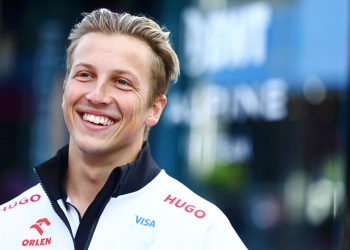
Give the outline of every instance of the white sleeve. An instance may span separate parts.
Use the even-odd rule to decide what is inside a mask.
[[[219,214],[217,220],[212,223],[214,224],[210,226],[207,231],[204,239],[203,250],[247,250],[247,248],[239,237],[235,230],[232,227],[229,221],[224,214]]]

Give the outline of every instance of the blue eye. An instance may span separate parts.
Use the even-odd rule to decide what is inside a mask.
[[[86,78],[90,77],[90,74],[85,72],[80,73],[78,76],[81,77]]]
[[[118,79],[117,82],[118,84],[123,85],[128,85],[128,82],[122,79]]]
[[[90,81],[93,77],[94,76],[90,73],[85,71],[80,71],[82,72],[77,72],[74,77],[76,80],[81,81]]]
[[[122,78],[117,78],[115,82],[117,88],[118,87],[120,89],[125,90],[129,90],[133,89],[133,84],[129,81]]]

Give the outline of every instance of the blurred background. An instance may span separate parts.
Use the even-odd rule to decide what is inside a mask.
[[[44,1],[0,0],[0,203],[6,202],[36,182],[32,167],[54,155],[54,153],[69,140],[61,112],[62,81],[65,71],[65,57],[66,39],[71,28],[80,18],[80,13],[103,7],[119,12],[143,13],[159,21],[171,31],[173,44],[181,63],[181,79],[169,90],[167,107],[159,125],[151,131],[151,148],[160,166],[198,193],[219,206],[226,214],[236,230],[249,249],[275,250],[306,250],[341,249],[346,202],[348,154],[349,83],[348,76],[349,36],[349,0],[311,0],[216,0],[178,1],[154,0],[147,1],[127,0]]]

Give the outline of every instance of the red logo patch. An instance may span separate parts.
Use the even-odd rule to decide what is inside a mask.
[[[24,239],[22,242],[22,246],[41,246],[50,245],[51,243],[51,237],[44,237],[42,238],[28,239]],[[33,229],[42,236],[44,233],[44,226],[50,226],[51,224],[51,222],[46,218],[42,218],[38,220],[35,223],[30,226],[30,229]]]
[[[46,226],[50,226],[51,224],[47,218],[41,218],[43,219],[39,219],[35,224],[31,225],[30,229],[36,229],[39,234],[42,235],[43,233],[43,229],[41,227],[44,223]]]

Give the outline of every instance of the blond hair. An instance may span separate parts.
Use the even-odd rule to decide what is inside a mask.
[[[179,61],[177,56],[171,46],[169,38],[170,33],[165,28],[161,28],[156,22],[144,16],[137,16],[126,13],[121,14],[112,12],[107,9],[102,8],[88,13],[83,13],[84,18],[74,26],[69,35],[68,39],[70,43],[67,49],[67,53],[66,64],[67,68],[66,77],[66,81],[72,66],[72,58],[74,51],[82,37],[87,34],[93,32],[100,32],[110,34],[119,34],[131,36],[139,39],[148,44],[154,53],[155,59],[151,69],[153,85],[150,98],[150,104],[158,96],[167,93],[171,81],[176,82],[179,74]]]

